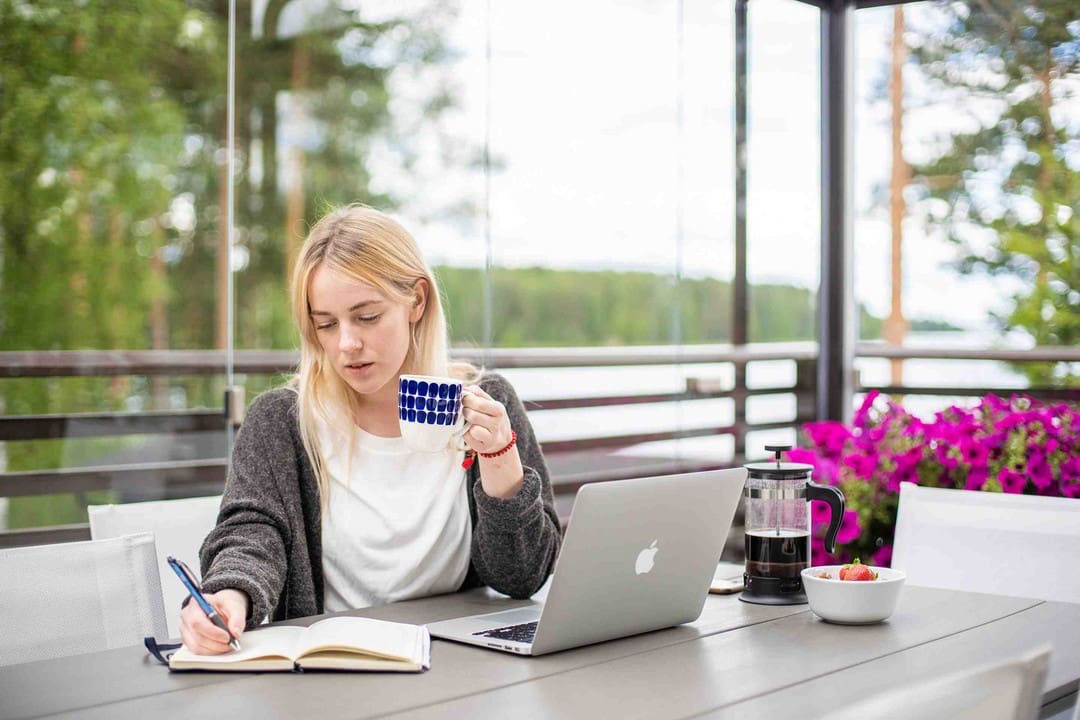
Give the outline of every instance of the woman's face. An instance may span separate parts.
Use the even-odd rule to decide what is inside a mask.
[[[396,395],[398,377],[410,346],[411,324],[422,316],[424,305],[424,283],[417,284],[419,303],[409,306],[390,299],[375,287],[321,266],[313,273],[307,294],[311,319],[321,346],[334,369],[352,389],[361,395],[374,395],[380,392]]]

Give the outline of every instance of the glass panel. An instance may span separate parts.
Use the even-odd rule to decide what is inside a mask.
[[[479,269],[483,267],[484,249],[478,211],[483,183],[474,166],[482,151],[482,116],[470,115],[469,99],[482,89],[482,65],[459,51],[460,44],[483,48],[482,18],[459,16],[457,7],[443,2],[404,2],[386,0],[362,3],[257,3],[243,7],[238,44],[237,120],[237,225],[234,264],[236,271],[236,340],[238,349],[293,349],[298,345],[287,298],[292,264],[308,227],[330,207],[359,201],[395,215],[415,237],[444,284],[453,286],[462,273],[473,297],[479,298]],[[283,380],[280,374],[244,377],[248,397]],[[482,319],[481,305],[468,306],[471,318]],[[467,269],[442,269],[450,263],[467,265]]]
[[[239,48],[238,119],[237,340],[239,348],[295,348],[284,296],[290,251],[326,204],[360,200],[395,213],[417,238],[443,289],[454,345],[457,349],[659,345],[724,341],[727,335],[731,244],[731,3],[632,5],[618,2],[505,6],[493,3],[386,2],[288,5],[275,15],[271,5],[253,5]],[[681,403],[670,401],[621,408],[536,410],[530,416],[544,442],[709,427],[724,421],[722,411],[683,411]],[[525,400],[682,392],[686,380],[674,364],[626,368],[504,369]],[[697,455],[730,457],[730,447],[714,438],[694,438]],[[649,457],[674,458],[679,443],[649,445]],[[247,378],[248,397],[280,377]],[[604,452],[611,463],[639,463]]]
[[[749,289],[749,341],[757,343],[816,340],[816,295],[819,282],[821,210],[820,75],[820,13],[814,6],[794,0],[755,0],[749,4],[749,31],[747,262]],[[750,398],[747,403],[747,420],[752,423],[795,421],[797,405],[794,393]],[[795,381],[794,364],[789,362],[757,362],[746,368],[750,387],[792,387]],[[795,443],[795,432],[787,427],[749,432],[746,438],[746,455],[751,458],[765,457],[765,444]]]
[[[815,339],[815,294],[819,279],[821,207],[820,186],[820,22],[818,9],[797,0],[756,0],[750,4],[749,24],[748,219],[748,275],[751,286],[749,338],[753,343]]]
[[[36,471],[46,475],[0,477],[0,529],[86,522],[86,504],[215,492],[223,478],[222,363],[167,351],[221,347],[225,307],[214,265],[221,234],[223,116],[225,81],[225,16],[175,0],[102,8],[97,4],[47,1],[0,3],[0,43],[6,50],[0,73],[5,105],[0,117],[0,286],[0,344],[6,373],[0,383],[0,412],[7,418],[0,441],[0,472]],[[166,475],[139,464],[182,461],[191,463]],[[101,475],[77,470],[86,466],[111,468]],[[38,495],[41,485],[60,489],[56,494]],[[63,355],[12,354],[63,350]],[[130,418],[151,411],[168,416]]]
[[[663,346],[722,341],[730,318],[718,301],[727,282],[716,271],[730,267],[731,190],[732,6],[731,2],[634,4],[607,2],[585,4],[560,2],[525,6],[491,5],[490,101],[492,289],[492,343],[499,347]],[[534,412],[532,417],[542,438],[552,441],[592,437],[648,436],[680,429],[692,434],[720,424],[723,417],[699,403],[661,401],[623,406]],[[557,398],[678,394],[685,388],[684,375],[698,374],[698,368],[663,364],[624,368],[565,368],[533,373],[506,371],[525,396],[553,395]],[[730,456],[730,447],[713,437],[635,443],[632,447],[554,454],[553,469],[562,474],[684,460],[703,463]]]
[[[166,351],[223,349],[231,338],[250,374],[236,378],[252,396],[283,379],[296,345],[286,295],[290,263],[307,226],[330,204],[363,201],[394,212],[415,235],[445,289],[455,348],[678,346],[729,340],[733,212],[733,2],[508,6],[474,1],[239,3],[236,33],[235,153],[226,148],[227,2],[209,9],[177,0],[158,0],[135,11],[53,2],[4,2],[0,35],[17,56],[1,70],[13,103],[0,120],[0,208],[4,302],[0,351],[83,350],[155,351],[147,356],[3,357],[2,410],[6,417],[63,413],[174,413],[163,419],[93,418],[43,423],[0,437],[0,461],[5,472],[154,461],[167,466],[169,475],[113,473],[110,481],[62,480],[81,495],[41,503],[13,480],[5,481],[9,525],[82,521],[86,502],[194,494],[218,489],[227,449],[220,416],[224,374],[219,355],[160,355]],[[802,3],[760,0],[751,17],[751,337],[756,341],[811,338],[818,224],[816,124],[790,112],[792,94],[816,116],[818,12]],[[675,359],[625,368],[506,370],[527,399],[667,394],[612,411],[561,409],[533,413],[541,436],[554,442],[592,435],[647,435],[679,429],[684,440],[656,440],[603,456],[634,465],[641,457],[720,463],[732,459],[731,441],[713,433],[738,419],[732,399],[678,400],[688,384],[728,392],[737,381],[732,363],[684,364]],[[226,201],[230,181],[235,192],[233,245],[229,248]],[[252,367],[248,350],[282,350],[267,363]]]
[[[856,75],[855,257],[857,298],[877,317],[863,336],[903,345],[946,349],[1029,348],[1036,344],[1077,346],[1077,304],[1075,192],[1068,190],[1080,164],[1076,159],[1080,133],[1075,65],[1080,26],[1074,3],[1045,1],[1004,5],[991,13],[973,10],[967,2],[948,5],[926,3],[859,11],[856,15]],[[1014,389],[1036,384],[1075,384],[1078,364],[927,360],[901,362],[867,359],[858,363],[865,384]],[[953,401],[971,405],[975,398],[907,398],[905,405],[925,416]]]

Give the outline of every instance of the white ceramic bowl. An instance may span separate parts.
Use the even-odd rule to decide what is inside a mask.
[[[843,624],[868,624],[883,621],[894,612],[906,577],[902,570],[871,566],[872,570],[878,574],[878,579],[870,581],[847,581],[839,580],[840,565],[810,567],[801,571],[801,575],[810,608],[816,615],[829,622]],[[818,577],[825,572],[832,578]]]

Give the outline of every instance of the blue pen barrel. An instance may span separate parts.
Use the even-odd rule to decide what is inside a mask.
[[[169,556],[167,562],[188,591],[191,597],[195,600],[211,622],[228,634],[230,646],[235,650],[241,649],[239,643],[228,628],[225,621],[216,610],[203,596],[196,580],[183,563]]]

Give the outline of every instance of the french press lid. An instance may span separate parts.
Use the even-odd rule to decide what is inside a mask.
[[[813,466],[805,463],[781,462],[781,453],[792,449],[792,445],[766,445],[765,449],[770,452],[775,452],[775,461],[750,463],[743,465],[748,471],[750,477],[780,480],[785,479],[809,479]]]

